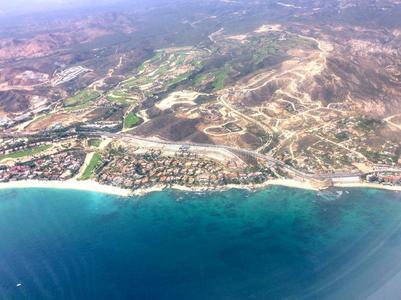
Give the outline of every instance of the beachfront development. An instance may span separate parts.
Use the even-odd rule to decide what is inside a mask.
[[[391,166],[377,165],[363,172],[348,173],[316,174],[305,173],[266,155],[255,152],[213,145],[178,143],[154,139],[148,139],[120,133],[80,132],[73,131],[61,133],[57,132],[43,136],[3,137],[3,146],[0,150],[0,182],[5,183],[24,182],[28,181],[35,185],[34,181],[66,181],[70,182],[95,181],[104,186],[109,186],[141,193],[155,189],[174,188],[183,188],[191,190],[216,190],[228,188],[255,188],[271,184],[289,185],[301,188],[324,189],[333,186],[355,186],[364,185],[378,188],[401,189],[401,170]]]
[[[401,96],[399,66],[399,32],[372,28],[355,30],[348,25],[328,26],[320,24],[321,17],[316,17],[325,6],[313,11],[303,6],[279,5],[272,10],[286,13],[288,9],[300,10],[308,21],[273,19],[270,15],[259,18],[259,10],[249,3],[243,3],[243,9],[231,9],[227,1],[229,13],[218,16],[207,13],[174,19],[161,35],[150,11],[139,13],[150,23],[143,27],[130,18],[120,17],[107,18],[98,23],[90,19],[74,28],[75,23],[57,24],[53,30],[47,27],[37,31],[49,32],[49,36],[37,36],[28,30],[27,36],[16,44],[6,40],[0,51],[0,180],[4,182],[27,180],[62,180],[77,181],[94,180],[102,184],[133,190],[178,186],[194,189],[216,189],[229,186],[254,187],[284,179],[296,181],[301,186],[320,188],[368,183],[380,187],[392,188],[401,186]],[[245,11],[255,14],[255,18],[239,18]],[[158,29],[149,36],[147,26]]]

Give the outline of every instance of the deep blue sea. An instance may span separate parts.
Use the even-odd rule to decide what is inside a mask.
[[[255,192],[235,190],[218,193],[197,194],[171,191],[154,193],[146,196],[127,199],[97,193],[66,190],[34,189],[0,191],[0,299],[239,299],[401,299],[401,193],[362,189],[336,190],[324,193],[277,187]]]

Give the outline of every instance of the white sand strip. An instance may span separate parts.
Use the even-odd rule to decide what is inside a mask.
[[[396,186],[379,184],[371,183],[365,183],[361,182],[363,183],[338,183],[334,184],[335,187],[348,188],[366,188],[379,189],[393,191],[401,191],[401,186]]]
[[[49,181],[27,180],[21,181],[13,181],[5,183],[0,183],[0,189],[17,189],[38,188],[61,189],[67,189],[76,190],[91,191],[108,194],[120,196],[130,196],[132,193],[132,191],[112,186],[103,185],[98,183],[94,181],[78,181],[74,180],[64,181]]]

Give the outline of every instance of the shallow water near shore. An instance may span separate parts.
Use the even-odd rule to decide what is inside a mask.
[[[366,299],[379,299],[385,295],[389,299],[396,299],[401,292],[401,224],[401,193],[366,189],[333,190],[324,193],[280,187],[272,187],[256,192],[233,190],[224,192],[199,194],[174,191],[155,192],[145,196],[127,199],[91,192],[44,189],[0,190],[0,299],[286,299]]]

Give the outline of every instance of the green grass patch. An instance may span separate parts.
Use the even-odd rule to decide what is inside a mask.
[[[215,73],[215,79],[213,83],[213,86],[214,90],[219,90],[224,88],[225,81],[227,76],[227,74],[225,70],[223,70]]]
[[[131,86],[137,83],[138,79],[136,77],[132,77],[127,79],[123,81],[122,80],[122,85],[125,86]]]
[[[252,58],[252,60],[254,64],[258,64],[264,61],[267,57],[277,55],[279,51],[279,49],[277,44],[274,40],[266,45],[261,45],[255,49],[255,53]]]
[[[91,178],[93,174],[94,171],[101,161],[102,159],[100,154],[98,153],[94,153],[94,154],[85,170],[80,178],[80,180],[87,180]]]
[[[140,78],[137,82],[138,85],[145,85],[150,83],[154,81],[154,79],[149,77],[142,77],[144,78]]]
[[[91,147],[99,147],[101,143],[101,139],[89,139],[88,141],[88,145]]]
[[[111,102],[119,103],[120,104],[124,105],[128,105],[130,98],[129,100],[130,95],[124,91],[122,90],[115,90],[108,94],[106,98]]]
[[[91,103],[90,102],[86,102],[88,103],[84,103],[76,106],[69,107],[65,107],[64,110],[69,112],[78,110],[87,108],[91,106]]]
[[[132,112],[128,113],[124,120],[124,128],[131,128],[137,125],[140,121],[139,117],[137,116]]]
[[[140,85],[143,85],[151,83],[154,80],[151,78],[149,78],[145,76],[143,77],[137,78],[135,77],[128,79],[122,82],[122,87],[125,88],[129,88],[136,87]]]
[[[0,156],[0,161],[9,158],[19,158],[27,156],[32,156],[45,151],[51,148],[53,146],[51,145],[42,145],[40,146],[28,149],[25,149],[23,150],[10,153]]]
[[[63,105],[66,107],[69,107],[81,105],[85,103],[91,102],[99,98],[101,95],[100,93],[92,90],[88,90],[80,92],[79,93],[72,97],[68,98],[63,101]]]
[[[183,64],[185,60],[186,56],[186,54],[182,53],[180,53],[176,61],[176,65],[178,65],[178,66]]]
[[[117,103],[122,105],[125,106],[129,105],[128,100],[127,102],[126,98],[115,97],[107,96],[107,99],[111,102]]]
[[[200,85],[211,75],[208,73],[206,74],[200,74],[195,77],[194,81],[195,85],[199,86]]]
[[[117,97],[115,98],[124,97],[126,98],[130,96],[128,93],[123,90],[114,90],[113,92],[109,94],[112,97]]]
[[[149,62],[153,64],[153,63],[157,63],[156,62],[161,60],[164,54],[164,52],[162,51],[157,51],[155,55],[151,58]]]
[[[188,73],[184,73],[169,81],[168,80],[167,86],[169,87],[177,84],[186,80],[187,80],[187,79],[189,75]]]
[[[191,60],[191,65],[192,65],[198,69],[201,69],[203,65],[203,62],[199,60],[193,60],[192,62]]]
[[[169,71],[169,67],[168,65],[164,65],[160,67],[156,70],[155,74],[158,75],[163,75]]]
[[[39,115],[34,118],[33,121],[34,122],[40,121],[43,120],[52,115],[52,113],[48,113],[48,114]]]
[[[143,62],[137,69],[137,70],[139,73],[144,71],[145,70],[145,66]]]

